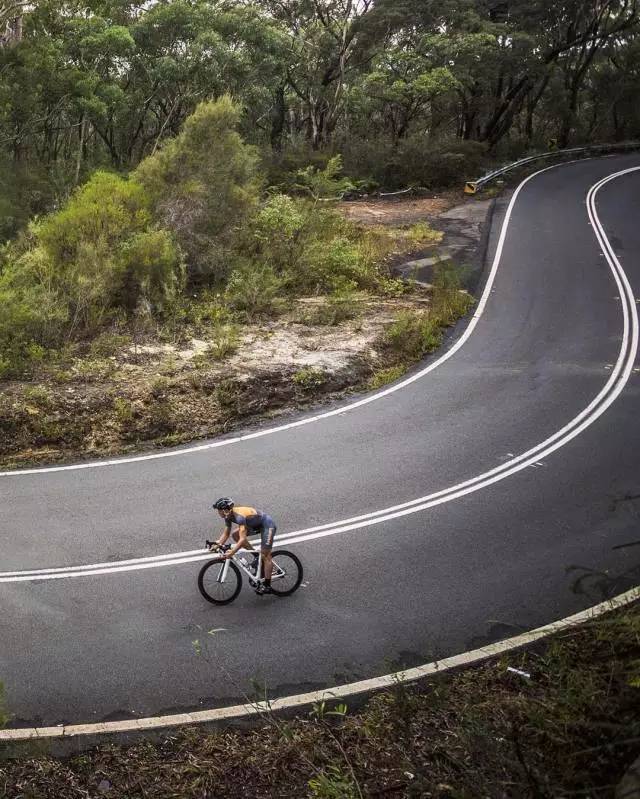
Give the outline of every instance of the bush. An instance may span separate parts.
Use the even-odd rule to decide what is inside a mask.
[[[391,367],[382,369],[375,372],[369,380],[369,389],[378,389],[401,378],[405,371],[405,367],[401,365]]]
[[[324,294],[339,291],[346,285],[354,289],[376,289],[384,278],[378,266],[394,246],[393,238],[365,228],[359,228],[333,209],[315,204],[309,200],[277,194],[270,197],[253,219],[250,232],[242,241],[242,252],[246,263],[240,271],[243,279],[253,281],[264,271],[265,279],[271,283],[274,277],[282,281],[277,290],[283,289],[292,294]],[[232,278],[233,294],[237,294],[238,274]],[[259,268],[249,266],[249,263],[258,264]]]
[[[198,368],[206,367],[211,360],[215,361],[219,361],[223,360],[236,352],[240,341],[238,326],[231,324],[220,325],[214,330],[212,340],[206,350],[194,356],[193,361],[194,365]]]
[[[133,419],[134,414],[131,403],[128,399],[121,397],[116,397],[113,402],[113,408],[118,422],[122,425],[128,425]]]
[[[473,299],[464,291],[460,289],[460,270],[449,263],[443,263],[436,266],[430,309],[426,312],[403,311],[384,333],[383,344],[401,363],[418,360],[438,347],[442,340],[442,329],[452,324],[467,312],[473,303]]]
[[[0,317],[0,377],[17,376],[28,370],[31,364],[30,355],[41,350],[34,349],[34,345],[50,344],[59,337],[60,332],[68,322],[69,314],[68,309],[58,302],[57,292],[47,285],[28,285],[29,269],[22,272],[15,272],[8,270],[0,276],[0,306],[2,310]]]
[[[130,336],[113,332],[105,331],[98,336],[91,344],[90,351],[92,356],[97,357],[108,357],[114,355],[128,345],[131,344],[131,337]]]
[[[372,177],[387,190],[397,190],[412,186],[422,186],[433,190],[459,185],[483,172],[486,159],[486,146],[479,142],[456,139],[435,140],[423,134],[415,134],[398,142],[397,147],[388,139],[355,140],[344,143],[343,152],[348,173],[359,178]]]
[[[224,280],[228,273],[227,259],[237,240],[242,225],[255,208],[259,190],[255,149],[244,143],[237,132],[241,114],[241,107],[226,96],[215,101],[201,103],[193,114],[187,118],[181,133],[138,166],[134,176],[147,190],[154,214],[161,224],[173,232],[185,253],[190,278],[218,282]]]
[[[316,211],[299,240],[299,250],[295,262],[285,275],[288,288],[295,293],[328,293],[339,292],[346,286],[352,289],[372,289],[376,287],[381,276],[378,267],[383,254],[380,249],[381,238],[368,231],[361,230],[334,211],[327,209]],[[390,249],[392,244],[389,238],[385,245]]]
[[[441,342],[442,336],[437,319],[433,317],[427,312],[417,313],[409,311],[403,311],[389,327],[385,333],[385,344],[396,356],[404,360],[417,360],[437,348]]]
[[[326,381],[326,377],[322,370],[316,369],[312,367],[303,367],[294,373],[293,378],[294,384],[304,391],[310,391],[323,385]]]
[[[132,311],[142,299],[156,311],[163,310],[180,291],[184,284],[184,273],[183,264],[170,233],[165,230],[148,230],[135,234],[122,248],[122,264],[124,271],[124,278],[118,305],[128,311]]]
[[[254,316],[269,313],[272,309],[276,298],[282,286],[282,281],[271,266],[248,261],[237,266],[232,273],[227,286],[226,293],[227,302],[233,309],[246,312],[250,316]]]
[[[99,171],[87,184],[77,191],[63,209],[32,225],[29,240],[8,249],[6,262],[0,278],[0,298],[4,311],[0,324],[0,345],[15,369],[33,357],[33,349],[29,352],[31,342],[50,347],[76,333],[94,332],[120,307],[132,311],[141,300],[153,309],[161,308],[164,302],[175,294],[182,282],[182,263],[178,249],[167,231],[153,229],[145,193],[139,183]]]
[[[347,193],[354,191],[356,187],[349,177],[340,176],[343,170],[342,155],[337,155],[330,158],[324,168],[320,168],[312,164],[298,170],[295,188],[307,193],[314,199],[339,199]]]
[[[467,313],[474,301],[472,297],[465,291],[461,289],[461,271],[449,262],[443,262],[435,266],[434,272],[431,311],[438,319],[441,326],[449,326],[462,316]]]
[[[301,247],[304,243],[301,239],[305,226],[310,220],[312,207],[307,203],[301,203],[286,195],[277,194],[270,197],[258,213],[253,224],[254,247],[253,252],[254,257],[266,263],[276,271],[282,273],[292,269],[299,260]]]
[[[46,213],[54,202],[55,196],[55,188],[47,171],[32,160],[19,162],[0,160],[0,185],[2,189],[0,196],[0,242],[8,240],[27,227],[30,218],[36,215]]]

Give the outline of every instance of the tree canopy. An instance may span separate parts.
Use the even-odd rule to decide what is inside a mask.
[[[358,142],[381,141],[394,147],[410,137],[478,141],[492,152],[539,145],[552,138],[562,145],[580,141],[632,138],[640,132],[640,54],[637,0],[420,0],[158,0],[149,3],[124,0],[43,0],[37,3],[5,2],[0,5],[0,148],[5,160],[60,167],[68,184],[77,183],[96,166],[131,169],[168,137],[175,136],[200,101],[230,94],[243,105],[242,134],[252,143],[278,153],[301,147],[332,154],[348,147],[347,165],[357,161]]]

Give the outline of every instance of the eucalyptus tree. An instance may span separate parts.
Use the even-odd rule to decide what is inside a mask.
[[[285,90],[289,89],[289,106],[294,127],[301,130],[314,148],[319,148],[328,144],[341,116],[348,83],[360,69],[364,69],[371,59],[372,46],[369,23],[374,19],[374,0],[263,0],[262,4],[285,29],[289,40],[289,48]]]

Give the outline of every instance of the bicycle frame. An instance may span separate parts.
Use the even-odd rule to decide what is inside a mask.
[[[263,579],[263,562],[261,550],[249,550],[243,549],[225,561],[223,568],[217,578],[217,582],[225,582],[228,571],[228,565],[229,561],[233,561],[240,570],[246,575],[250,582],[261,583]],[[257,554],[260,556],[258,560],[258,567],[255,575],[239,556],[242,552],[252,555]],[[284,571],[279,567],[277,563],[273,563],[273,568],[272,579],[277,579],[284,576]]]

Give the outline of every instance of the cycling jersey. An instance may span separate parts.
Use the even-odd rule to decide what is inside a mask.
[[[250,507],[239,507],[234,507],[232,512],[226,520],[226,528],[230,531],[232,524],[243,525],[250,531],[260,532],[262,548],[271,549],[276,531],[276,526],[273,520],[269,515]]]
[[[239,507],[234,507],[232,512],[226,520],[227,529],[231,528],[232,524],[242,525],[246,526],[248,530],[260,530],[264,525],[264,519],[265,515],[260,511],[250,507]]]

